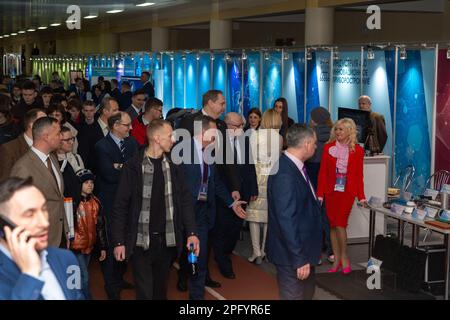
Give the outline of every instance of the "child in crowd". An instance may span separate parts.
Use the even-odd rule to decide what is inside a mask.
[[[70,248],[75,254],[79,262],[81,274],[81,281],[82,289],[85,295],[86,299],[91,299],[89,284],[89,280],[88,267],[92,252],[96,243],[100,250],[100,261],[105,260],[107,244],[106,241],[106,233],[104,219],[101,213],[101,205],[99,200],[93,195],[94,183],[94,176],[90,170],[84,169],[76,172],[81,184],[81,198],[79,203],[73,205],[76,209],[75,220],[75,236],[71,243]]]

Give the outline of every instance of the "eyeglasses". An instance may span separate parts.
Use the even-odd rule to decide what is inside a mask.
[[[123,123],[119,123],[119,124],[124,126],[128,128],[130,128],[132,125],[132,123],[125,124]]]
[[[75,137],[71,137],[73,138],[61,139],[61,141],[68,142],[74,142],[75,141]]]

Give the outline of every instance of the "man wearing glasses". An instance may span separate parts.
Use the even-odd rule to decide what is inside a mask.
[[[98,142],[95,146],[95,158],[97,162],[97,177],[96,182],[97,186],[97,195],[103,207],[103,211],[106,217],[107,237],[111,238],[110,222],[109,224],[112,206],[115,198],[122,167],[124,163],[134,155],[138,148],[138,144],[134,138],[129,136],[129,133],[132,128],[132,122],[130,116],[125,112],[121,111],[108,117],[108,126],[110,130],[107,136]],[[101,264],[105,282],[105,289],[109,299],[120,299],[120,292],[124,285],[123,276],[125,265],[114,260],[113,247],[108,248],[106,261]]]
[[[162,114],[163,110],[163,102],[156,98],[150,98],[146,101],[144,109],[144,113],[140,115],[135,119],[133,120],[132,125],[131,135],[135,138],[137,142],[141,145],[147,144],[147,140],[146,129],[149,124],[154,120],[163,118]]]
[[[227,137],[229,140],[229,144],[232,148],[234,161],[238,175],[237,174],[240,190],[241,200],[248,204],[252,201],[256,200],[258,192],[256,173],[254,163],[251,159],[249,136],[244,136],[244,130],[245,120],[242,115],[235,112],[231,112],[225,115],[224,120],[227,126]],[[215,259],[218,264],[221,274],[228,279],[234,279],[236,276],[234,272],[230,256],[239,238],[241,229],[243,224],[243,219],[237,215],[228,207],[218,205],[215,226],[212,231],[213,237],[212,243],[214,251]]]

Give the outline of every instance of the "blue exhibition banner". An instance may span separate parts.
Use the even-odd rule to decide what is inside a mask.
[[[227,108],[226,112],[234,112],[243,113],[243,103],[242,80],[242,69],[240,57],[236,56],[231,56],[231,59],[227,62],[228,78],[228,99]]]
[[[124,59],[124,76],[127,76],[132,77],[136,75],[135,71],[135,66],[134,61],[131,56],[126,56]]]
[[[294,84],[293,82],[294,89],[290,89],[295,92],[295,104],[290,104],[289,112],[291,115],[289,116],[299,123],[305,123],[305,56],[304,52],[294,52],[293,54],[292,63],[293,67],[290,73],[294,79]],[[291,111],[296,111],[296,115],[297,116],[293,117]],[[314,83],[315,83],[317,87],[317,79],[315,79]],[[286,83],[289,83],[292,85],[292,81]],[[293,108],[294,105],[297,108]]]
[[[92,75],[93,77],[97,77],[102,76],[106,78],[116,78],[117,74],[117,70],[116,68],[106,67],[93,67],[92,70]]]
[[[184,54],[175,54],[173,62],[174,70],[174,103],[173,107],[185,108],[185,59],[186,59]]]
[[[260,53],[259,52],[255,53],[249,53],[247,56],[247,66],[248,72],[243,74],[246,75],[248,87],[249,105],[249,109],[257,107],[255,108],[261,109],[260,96],[261,83],[260,82]],[[245,116],[247,115],[245,112]]]
[[[198,98],[197,100],[198,94],[198,70],[197,66],[199,62],[196,54],[188,54],[186,58],[186,76],[185,74],[186,80],[186,99],[185,108],[192,108],[196,109],[199,105],[197,104]]]
[[[169,55],[167,54],[162,54],[162,64],[163,68],[162,68],[164,76],[163,77],[163,96],[164,110],[164,114],[174,106],[173,104],[172,93],[173,88],[172,87],[172,75],[173,61]]]
[[[395,165],[396,175],[400,173],[405,167],[412,164],[415,168],[416,173],[410,190],[415,196],[422,192],[426,181],[430,174],[431,152],[430,136],[431,132],[428,119],[432,105],[427,105],[427,101],[426,92],[430,92],[434,86],[434,80],[427,84],[425,74],[432,71],[424,69],[429,68],[435,64],[430,62],[423,63],[422,54],[420,50],[408,50],[406,59],[398,59],[397,96],[396,121],[395,154]],[[434,56],[428,58],[434,60]]]
[[[282,89],[281,61],[282,59],[281,52],[267,52],[264,54],[263,65],[263,100],[262,111],[272,108],[275,100],[281,97]]]
[[[202,97],[204,93],[205,93],[212,88],[211,83],[212,83],[211,74],[211,61],[210,54],[200,54],[199,67],[199,73],[198,77],[199,77],[198,81],[199,81],[198,85],[197,104],[200,109],[202,106]]]
[[[311,110],[319,106],[321,106],[328,109],[329,105],[330,74],[330,51],[312,51],[306,63],[307,80],[306,91],[306,123],[309,123]]]
[[[339,52],[339,57],[333,61],[333,100],[332,119],[337,121],[338,108],[343,107],[345,108],[358,109],[358,99],[361,94],[361,51],[347,51],[345,52]],[[367,76],[363,77],[363,79],[367,79]]]

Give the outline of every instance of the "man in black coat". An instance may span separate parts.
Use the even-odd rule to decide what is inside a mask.
[[[195,216],[189,191],[180,166],[174,164],[165,154],[171,151],[172,144],[172,129],[169,122],[162,120],[155,120],[147,127],[147,135],[149,146],[140,150],[133,158],[124,165],[111,217],[112,229],[112,243],[115,257],[119,262],[131,257],[138,299],[154,300],[167,300],[168,277],[170,268],[174,260],[186,242],[188,248],[192,244],[197,255],[199,254],[199,240],[196,234]],[[144,190],[150,190],[146,195]]]
[[[95,158],[97,162],[96,168],[97,170],[96,189],[97,195],[103,207],[107,223],[107,236],[111,239],[111,224],[110,222],[113,203],[115,198],[121,172],[123,166],[126,161],[133,157],[138,149],[138,144],[134,138],[129,136],[129,132],[131,127],[131,120],[127,113],[123,112],[119,112],[112,115],[108,118],[109,133],[95,145]],[[102,265],[102,269],[105,281],[105,288],[109,299],[120,299],[120,290],[123,284],[122,278],[124,270],[124,265],[119,264],[114,260],[113,253],[113,248],[109,246],[106,261]]]
[[[143,84],[143,88],[142,86],[141,90],[144,91],[148,98],[156,97],[155,96],[154,86],[151,81],[151,77],[149,72],[145,71],[146,72],[142,72],[141,77],[141,81]]]

